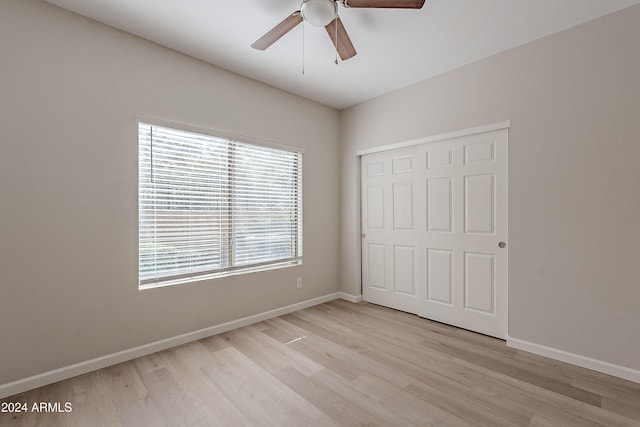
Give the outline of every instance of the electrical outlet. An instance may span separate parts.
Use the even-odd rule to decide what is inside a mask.
[[[297,278],[296,286],[298,289],[302,288],[302,278],[300,277]]]

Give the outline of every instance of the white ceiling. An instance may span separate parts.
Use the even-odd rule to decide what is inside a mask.
[[[358,53],[354,58],[335,64],[335,50],[325,30],[305,23],[303,56],[303,24],[297,27],[265,51],[254,50],[249,45],[292,12],[300,8],[300,0],[47,0],[51,3],[224,68],[338,109],[344,108],[528,42],[635,4],[640,4],[640,0],[428,0],[422,10],[368,9],[346,9],[340,6],[340,16]]]

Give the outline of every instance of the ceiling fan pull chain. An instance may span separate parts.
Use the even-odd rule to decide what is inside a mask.
[[[304,19],[302,22],[302,73],[304,76],[305,72],[305,30]]]

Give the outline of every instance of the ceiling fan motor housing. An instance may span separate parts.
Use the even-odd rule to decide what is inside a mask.
[[[338,4],[333,0],[303,0],[300,11],[303,18],[312,25],[319,27],[323,27],[327,25],[335,19],[338,13]]]

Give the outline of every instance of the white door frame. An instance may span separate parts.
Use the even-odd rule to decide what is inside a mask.
[[[386,151],[387,151],[399,148],[410,147],[426,143],[435,142],[481,133],[510,128],[510,120],[496,123],[442,134],[391,144],[356,151],[356,156],[360,159],[363,155]]]

